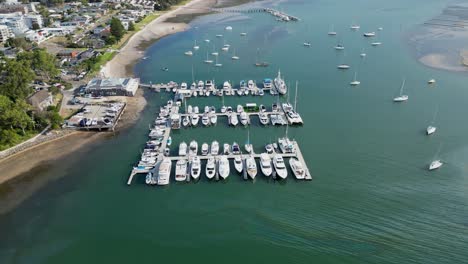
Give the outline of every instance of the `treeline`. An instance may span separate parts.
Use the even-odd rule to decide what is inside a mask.
[[[27,97],[33,94],[34,90],[31,84],[36,78],[46,81],[54,81],[59,72],[56,66],[56,58],[42,49],[33,49],[35,50],[20,52],[15,59],[6,58],[0,53],[0,150],[7,148],[18,143],[35,134],[50,124],[54,127],[58,127],[61,124],[62,120],[57,110],[54,106],[49,107],[46,111],[35,111],[26,101]],[[57,88],[52,92],[57,93]]]
[[[172,6],[173,5],[175,5],[180,3],[184,0],[156,0],[155,3],[154,7],[156,11],[166,10]]]

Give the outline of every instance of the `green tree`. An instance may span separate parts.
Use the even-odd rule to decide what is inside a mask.
[[[32,48],[32,43],[23,37],[18,37],[16,38],[9,38],[6,42],[6,46],[10,47],[17,48],[25,50],[28,50]]]
[[[36,74],[42,77],[42,78],[49,79],[57,75],[59,71],[56,66],[57,61],[55,56],[49,53],[44,49],[36,49],[30,52],[25,52],[18,54],[17,59],[26,63],[29,63],[30,67],[34,70]]]
[[[130,31],[134,31],[135,30],[135,26],[133,22],[131,21],[130,21],[128,26],[128,30]]]
[[[117,41],[121,39],[124,35],[125,34],[125,30],[121,22],[118,18],[114,17],[111,20],[110,25],[110,29],[111,35],[115,37]]]
[[[39,24],[35,23],[32,24],[32,29],[35,30],[41,29],[40,28]]]
[[[31,69],[29,63],[22,61],[18,61],[11,59],[7,59],[1,67],[1,72],[9,74],[4,74],[2,79],[0,83],[0,95],[4,95],[15,101],[19,100],[24,99],[32,92],[32,88],[30,86],[31,81],[35,78],[35,74]]]

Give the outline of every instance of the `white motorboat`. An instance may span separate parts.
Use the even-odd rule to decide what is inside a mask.
[[[223,35],[221,34],[217,34],[216,37],[219,38],[223,37]]]
[[[301,180],[305,179],[305,175],[306,173],[302,165],[302,164],[297,158],[293,157],[294,158],[290,158],[289,163],[290,166],[292,171],[296,178],[296,179]]]
[[[148,186],[149,185],[152,183],[152,172],[151,174],[150,172],[146,174],[145,182]]]
[[[265,176],[270,176],[272,173],[272,167],[271,160],[270,156],[266,153],[262,153],[260,156],[260,168],[262,172]]]
[[[185,159],[181,159],[177,161],[176,165],[176,169],[175,174],[176,172],[175,179],[177,181],[186,181],[187,177],[187,160]]]
[[[186,156],[187,154],[188,147],[186,143],[185,142],[181,142],[183,143],[180,143],[179,148],[179,156]]]
[[[184,54],[188,56],[192,56],[193,54],[193,52],[191,51],[186,51]]]
[[[362,35],[365,37],[374,37],[376,35],[375,32],[367,32]]]
[[[187,83],[183,82],[182,82],[180,86],[180,89],[187,89],[188,87]]]
[[[278,76],[274,79],[274,83],[275,87],[278,92],[279,93],[283,95],[286,94],[287,90],[287,87],[285,82],[281,77],[281,73],[282,72],[278,71]]]
[[[267,78],[263,80],[263,85],[264,89],[271,89],[272,87],[272,80],[268,78]]]
[[[429,166],[429,169],[430,171],[433,170],[440,168],[443,164],[444,163],[440,160],[435,160],[431,162]]]
[[[205,113],[206,114],[203,114],[202,120],[202,124],[205,126],[209,126],[210,124],[210,119],[209,115]]]
[[[218,166],[219,176],[224,179],[225,179],[229,176],[230,172],[230,166],[229,161],[227,157],[223,155],[223,156],[220,157]]]
[[[222,106],[220,111],[222,112],[220,113],[226,113],[227,109],[227,107],[223,105],[224,106]]]
[[[285,179],[287,176],[287,170],[283,157],[280,155],[276,154],[273,159],[273,163],[276,173],[280,178]]]
[[[237,126],[239,122],[238,117],[236,113],[231,113],[229,117],[229,121],[231,125],[236,126]]]
[[[223,153],[224,155],[228,155],[232,152],[230,152],[231,146],[229,144],[225,143],[223,146]]]
[[[247,84],[249,90],[253,90],[255,87],[255,82],[253,80],[249,80]]]
[[[237,113],[241,113],[244,112],[244,109],[242,105],[237,105],[236,111]]]
[[[216,60],[215,67],[221,67],[224,65],[218,62],[218,57],[216,57]]]
[[[210,43],[210,40],[208,39],[203,40],[207,43]]]
[[[245,126],[249,124],[249,117],[247,113],[245,112],[241,112],[240,115],[240,120],[241,124]]]
[[[260,113],[259,116],[260,123],[263,125],[265,125],[269,124],[270,120],[269,119],[268,114],[264,113]]]
[[[214,125],[217,123],[217,117],[216,113],[210,113],[210,123]]]
[[[193,141],[190,142],[189,149],[189,155],[197,155],[198,151],[198,144],[197,142],[193,140]]]
[[[254,157],[252,156],[250,156],[246,158],[246,168],[248,176],[252,179],[256,179],[255,178],[257,174],[257,165]]]
[[[403,102],[408,100],[409,99],[408,95],[404,95],[403,92],[404,87],[405,83],[405,79],[404,79],[402,84],[400,90],[399,96],[396,97],[392,100],[395,102]]]
[[[185,116],[182,121],[183,126],[186,127],[191,124],[189,116]]]
[[[430,79],[428,82],[428,84],[433,84],[437,81],[434,79]]]
[[[235,155],[240,155],[241,153],[241,151],[239,146],[235,141],[232,145],[232,148],[231,153]]]
[[[198,179],[200,175],[201,171],[201,165],[200,158],[198,156],[194,156],[191,162],[191,166],[190,171],[191,169],[191,175],[194,179]]]
[[[242,159],[240,155],[236,155],[234,158],[234,164],[235,170],[239,173],[241,173],[243,170],[243,163]]]
[[[233,28],[231,26],[227,26],[225,29],[225,30],[230,31],[232,31]]]
[[[428,126],[426,130],[427,135],[431,135],[431,134],[435,133],[437,128],[434,126]]]
[[[216,169],[215,158],[213,156],[209,156],[207,162],[205,172],[207,178],[210,179],[214,178],[214,177],[216,173]]]
[[[248,143],[244,145],[244,148],[247,153],[252,153],[253,149],[253,145]]]
[[[192,126],[197,126],[199,121],[199,115],[195,113],[191,115],[191,122]]]
[[[168,158],[164,158],[160,165],[158,174],[157,183],[159,185],[165,185],[169,184],[170,175],[172,164],[171,160]]]
[[[210,151],[211,155],[215,156],[219,154],[219,148],[220,150],[219,142],[215,140],[215,141],[212,142]]]
[[[208,155],[209,151],[209,145],[207,143],[203,143],[202,146],[201,151],[201,155],[205,156]]]
[[[223,84],[223,90],[230,90],[232,88],[231,84],[227,81],[226,80]]]

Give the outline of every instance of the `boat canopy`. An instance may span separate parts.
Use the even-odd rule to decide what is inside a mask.
[[[263,82],[267,83],[271,83],[273,81],[271,79],[267,78],[263,80],[265,81]]]

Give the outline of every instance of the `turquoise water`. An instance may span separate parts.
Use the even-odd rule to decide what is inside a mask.
[[[258,177],[255,182],[246,182],[234,174],[225,182],[210,182],[204,179],[197,183],[183,184],[172,183],[166,188],[151,188],[143,185],[144,177],[138,177],[130,188],[124,183],[146,140],[148,124],[154,120],[158,107],[169,99],[169,94],[147,92],[148,105],[141,118],[133,127],[63,160],[56,167],[34,172],[36,177],[48,179],[49,183],[9,213],[0,216],[0,263],[146,263],[163,262],[284,263],[463,263],[468,257],[465,249],[468,239],[468,179],[467,172],[468,150],[468,125],[464,115],[468,94],[466,75],[428,69],[415,61],[403,37],[405,31],[436,15],[447,5],[448,1],[365,1],[291,1],[279,7],[302,18],[300,23],[280,23],[264,13],[229,17],[225,15],[208,16],[194,20],[192,30],[165,38],[147,50],[148,59],[136,65],[135,72],[144,82],[191,81],[192,63],[196,79],[214,78],[220,86],[225,79],[237,83],[242,79],[261,79],[274,76],[280,67],[290,84],[299,81],[298,109],[306,123],[303,127],[289,128],[289,135],[298,141],[314,177],[313,182],[297,182],[291,178],[281,183]],[[182,130],[173,133],[174,146],[183,140],[234,142],[245,143],[248,129],[228,127],[222,118],[216,127]],[[209,38],[214,41],[216,34],[224,34],[241,59],[233,63],[226,54],[221,56],[222,69],[215,69],[203,64],[208,49],[202,39]],[[256,124],[250,128],[251,141],[259,152],[263,145],[285,134],[285,128],[264,128]],[[228,105],[255,101],[270,105],[276,98],[267,97],[225,98]],[[440,157],[446,164],[438,171],[430,173],[425,169],[442,142]],[[373,49],[361,33],[384,27],[378,39],[384,44]],[[411,97],[406,104],[394,104],[391,99],[397,95],[403,77],[407,79],[405,92]],[[431,138],[423,134],[438,104],[440,109],[436,122],[438,130]],[[190,100],[191,105],[221,105],[221,98],[213,97]],[[258,47],[262,59],[271,63],[269,68],[253,68]],[[196,38],[202,48],[191,59],[183,55],[193,44]],[[357,68],[361,86],[348,86]],[[353,66],[349,71],[339,71],[335,68],[342,61]],[[338,39],[345,47],[345,56],[333,49]],[[339,34],[335,39],[326,35],[331,23]],[[353,21],[362,25],[359,32],[350,32],[349,27]],[[425,82],[432,77],[438,81],[436,87],[428,87]],[[229,24],[235,29],[229,34],[222,29]],[[368,55],[363,61],[359,56],[362,47]],[[310,49],[301,45],[306,40],[313,42]],[[247,31],[248,37],[240,38],[239,31]],[[160,67],[169,67],[169,72],[160,71]]]

